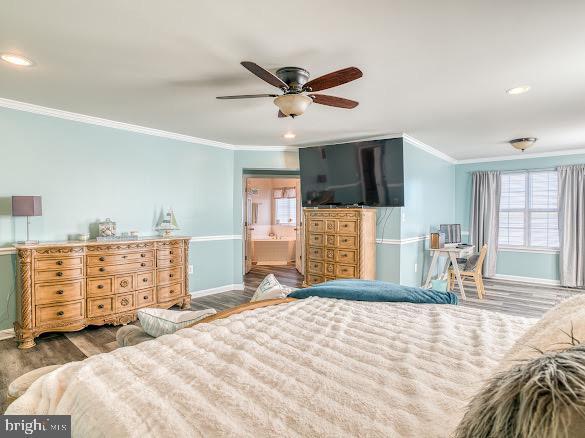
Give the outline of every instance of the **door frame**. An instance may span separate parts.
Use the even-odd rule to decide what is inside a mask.
[[[246,269],[246,229],[247,207],[247,178],[298,178],[300,181],[300,171],[297,169],[254,169],[246,168],[242,170],[242,189],[240,195],[241,203],[241,213],[240,234],[242,238],[242,284],[244,280]],[[301,226],[302,222],[302,201],[301,203],[301,214],[300,218],[297,218],[297,226]],[[304,242],[301,242],[302,253],[304,253]]]

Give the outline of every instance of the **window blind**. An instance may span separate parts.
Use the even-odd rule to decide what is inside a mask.
[[[296,225],[296,198],[279,198],[275,200],[275,221],[277,224],[281,224]]]

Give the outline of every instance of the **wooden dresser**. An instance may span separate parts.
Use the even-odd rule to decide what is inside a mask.
[[[359,208],[314,209],[304,208],[305,241],[305,286],[341,278],[375,279],[376,256],[376,209]]]
[[[144,307],[155,307],[168,308],[177,304],[184,308],[190,305],[187,265],[190,237],[171,237],[109,242],[68,242],[32,245],[17,245],[20,287],[17,302],[17,320],[14,325],[20,349],[29,348],[35,345],[34,338],[45,332],[79,330],[89,325],[126,324],[136,319],[138,309]]]

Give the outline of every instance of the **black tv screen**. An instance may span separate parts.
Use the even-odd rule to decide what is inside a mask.
[[[304,207],[361,205],[377,207],[392,206],[404,206],[403,143],[402,137],[393,139],[377,140],[303,148],[299,149],[302,202]]]

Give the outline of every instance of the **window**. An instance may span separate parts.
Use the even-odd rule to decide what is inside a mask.
[[[501,193],[499,219],[499,246],[508,247],[559,248],[558,217],[558,176],[556,171],[551,170],[537,171],[505,173],[501,174]]]
[[[276,198],[275,201],[275,223],[282,225],[296,225],[296,198]]]

